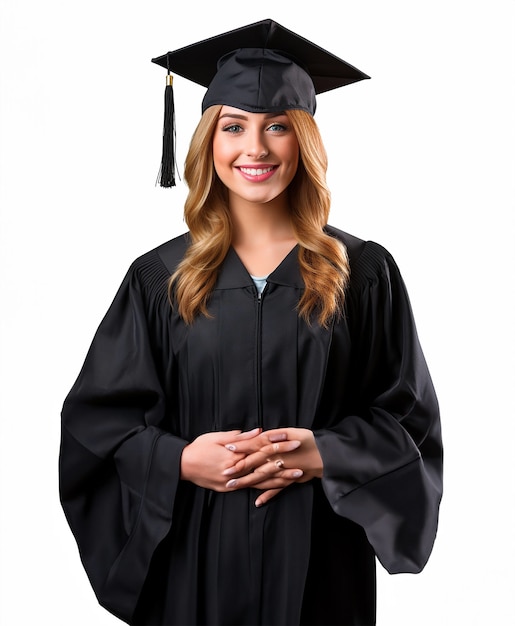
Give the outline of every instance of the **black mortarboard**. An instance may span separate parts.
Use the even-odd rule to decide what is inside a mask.
[[[224,104],[252,112],[270,112],[301,108],[313,115],[316,108],[316,95],[369,77],[343,60],[280,25],[271,18],[236,29],[165,54],[151,60],[168,70],[208,88],[202,103],[202,112],[214,104]],[[175,185],[175,166],[173,162],[173,109],[173,95],[170,76],[165,97],[165,126],[163,140],[163,159],[161,169],[161,185],[167,187]]]

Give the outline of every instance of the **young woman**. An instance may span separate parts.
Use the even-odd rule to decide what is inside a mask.
[[[420,572],[429,557],[435,537],[441,491],[442,452],[437,401],[418,339],[405,287],[394,260],[385,249],[328,226],[330,198],[325,180],[326,154],[313,116],[316,85],[304,64],[276,45],[285,46],[285,29],[269,20],[258,24],[267,44],[238,50],[232,32],[220,37],[232,51],[218,66],[204,100],[202,116],[186,159],[185,178],[190,190],[184,212],[189,231],[134,261],[95,337],[82,370],[64,405],[60,472],[62,503],[99,602],[127,623],[154,625],[371,625],[375,623],[375,559],[391,572]],[[291,84],[279,98],[276,87]],[[255,101],[248,95],[259,81]]]

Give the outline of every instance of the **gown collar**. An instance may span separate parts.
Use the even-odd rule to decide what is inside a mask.
[[[214,290],[240,288],[254,285],[252,278],[233,247],[231,247],[228,252],[221,267],[216,285]],[[283,260],[267,278],[267,282],[279,285],[301,288],[304,286],[298,261],[298,245],[296,245],[286,256]]]

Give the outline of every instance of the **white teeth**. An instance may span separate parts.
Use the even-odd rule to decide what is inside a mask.
[[[272,171],[273,167],[264,168],[243,168],[242,166],[241,171],[244,173],[251,176],[258,176],[268,172]]]

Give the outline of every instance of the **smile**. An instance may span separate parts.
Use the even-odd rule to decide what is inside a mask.
[[[277,166],[268,166],[259,168],[251,167],[240,167],[238,168],[241,173],[247,180],[251,180],[255,182],[260,182],[266,180],[271,177],[277,168]]]
[[[273,170],[274,169],[273,167],[261,168],[248,168],[240,167],[240,170],[244,173],[251,176],[259,176],[263,174],[267,173]]]

